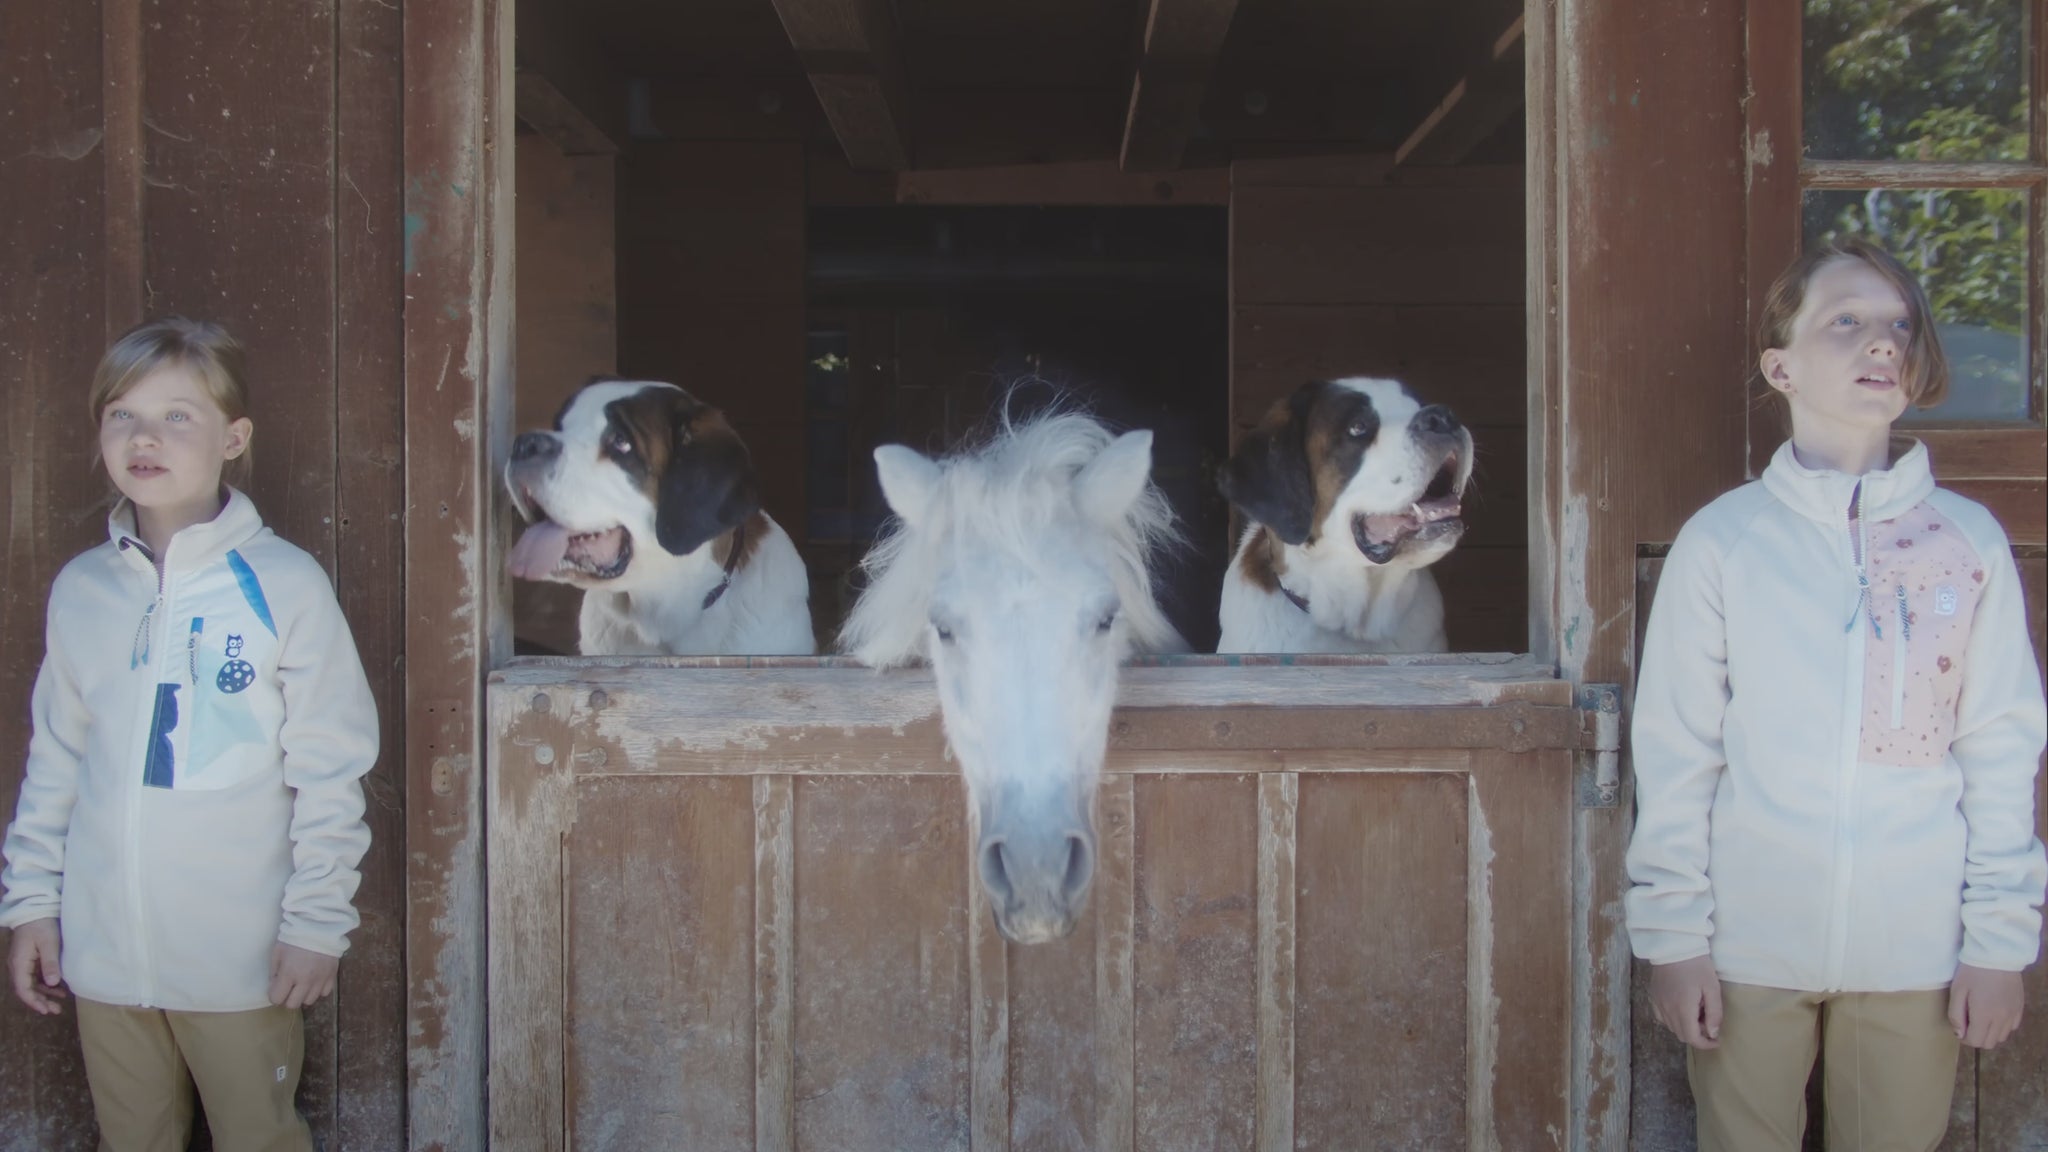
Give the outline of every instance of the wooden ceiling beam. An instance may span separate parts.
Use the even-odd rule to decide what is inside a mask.
[[[901,67],[890,0],[771,0],[808,76],[814,91],[850,165],[857,170],[901,171],[911,166],[908,87]]]
[[[564,0],[518,0],[514,14],[520,33],[515,50],[515,115],[570,155],[615,154],[626,138],[626,92],[619,74]]]
[[[1199,121],[1200,111],[1239,0],[1151,0],[1127,107],[1118,164],[1127,172],[1162,171],[1176,169]]]
[[[1490,51],[1468,76],[1460,80],[1413,131],[1395,153],[1396,167],[1458,164],[1505,123],[1525,103],[1524,18],[1518,15],[1508,29],[1493,41]]]

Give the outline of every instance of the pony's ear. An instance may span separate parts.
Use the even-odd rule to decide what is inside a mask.
[[[889,444],[877,447],[874,452],[880,484],[885,498],[893,512],[910,527],[919,527],[925,519],[942,473],[937,464],[914,450],[902,445]]]
[[[1306,413],[1309,388],[1305,388],[1274,406],[1260,426],[1246,435],[1220,475],[1218,483],[1223,495],[1247,516],[1268,528],[1287,544],[1304,544],[1312,530],[1315,496],[1306,447]]]
[[[1148,430],[1134,430],[1119,436],[1079,470],[1075,480],[1075,499],[1083,513],[1100,525],[1113,526],[1121,522],[1142,493],[1150,475],[1153,433]]]
[[[712,410],[701,408],[677,410],[669,461],[659,480],[655,517],[656,537],[662,548],[674,555],[687,555],[717,536],[739,525],[762,507],[748,449]]]

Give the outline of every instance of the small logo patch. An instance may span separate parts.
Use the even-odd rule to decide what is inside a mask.
[[[1942,585],[1937,587],[1936,594],[1935,613],[1940,616],[1953,616],[1957,613],[1959,597],[1957,588],[1952,585]]]
[[[288,1074],[288,1070],[287,1066],[278,1066],[275,1070],[275,1081],[282,1084],[287,1078]]]
[[[252,685],[255,678],[255,670],[248,662],[239,658],[245,642],[240,635],[230,634],[226,639],[225,651],[226,661],[217,673],[216,686],[221,692],[231,694],[240,693]]]

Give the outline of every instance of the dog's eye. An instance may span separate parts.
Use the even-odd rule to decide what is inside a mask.
[[[1374,430],[1374,425],[1368,421],[1362,419],[1351,421],[1346,430],[1348,437],[1355,439],[1364,439],[1371,435]]]
[[[604,445],[607,451],[623,456],[630,456],[634,450],[631,440],[623,432],[613,431],[606,435]]]

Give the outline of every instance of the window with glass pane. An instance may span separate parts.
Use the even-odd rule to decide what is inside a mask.
[[[1917,275],[1926,290],[1951,367],[1952,387],[1948,400],[1937,409],[1909,409],[1905,420],[1980,421],[2025,421],[2028,416],[2028,276],[2027,198],[2024,189],[1872,189],[1806,192],[1804,199],[1804,240],[1808,246],[1854,236],[1866,238],[1894,253]]]
[[[1808,158],[1833,160],[1984,161],[2027,159],[2028,53],[2032,4],[2024,0],[1805,0],[1803,26],[1804,150]]]

